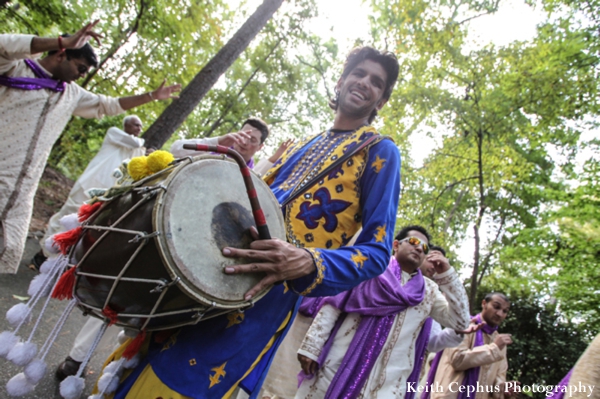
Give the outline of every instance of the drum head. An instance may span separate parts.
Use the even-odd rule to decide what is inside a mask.
[[[198,301],[223,308],[238,308],[244,305],[244,294],[263,278],[264,274],[225,275],[224,270],[226,266],[249,263],[247,260],[227,258],[222,255],[223,247],[248,248],[252,240],[248,229],[255,224],[250,204],[239,166],[232,160],[208,156],[195,158],[191,164],[183,164],[168,177],[166,191],[159,195],[154,210],[154,228],[162,233],[157,239],[161,255],[170,274],[181,279],[180,288]],[[254,172],[252,177],[272,238],[286,239],[283,219],[279,205],[270,189]],[[265,289],[252,300],[260,299],[269,289]]]

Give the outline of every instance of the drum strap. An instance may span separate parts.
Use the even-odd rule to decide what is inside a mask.
[[[303,193],[344,162],[351,157],[371,145],[375,144],[384,139],[392,139],[386,136],[374,135],[363,141],[361,144],[357,145],[323,170],[305,184],[302,189],[299,189],[291,194],[286,200],[281,203],[282,210],[284,207]]]

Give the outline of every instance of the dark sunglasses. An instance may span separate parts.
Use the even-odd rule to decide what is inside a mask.
[[[423,250],[424,254],[428,254],[430,249],[428,244],[417,237],[411,236],[403,239],[398,242],[407,242],[413,246],[421,246]]]

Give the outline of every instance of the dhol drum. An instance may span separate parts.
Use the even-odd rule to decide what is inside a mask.
[[[118,326],[148,331],[166,329],[199,322],[204,319],[249,307],[267,293],[267,288],[249,302],[243,299],[244,294],[262,278],[262,274],[227,275],[222,271],[226,266],[246,263],[243,259],[225,258],[221,252],[224,247],[248,248],[252,240],[249,228],[255,224],[248,196],[239,167],[235,162],[222,156],[204,155],[193,158],[183,158],[179,163],[134,184],[133,189],[104,204],[83,227],[84,232],[71,254],[71,262],[77,265],[74,295],[84,312],[102,318],[109,314]],[[284,224],[279,205],[269,188],[256,174],[252,173],[252,179],[272,237],[285,240]]]

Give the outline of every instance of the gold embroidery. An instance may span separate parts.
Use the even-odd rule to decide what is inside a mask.
[[[244,313],[239,311],[235,311],[228,314],[227,313],[228,324],[226,328],[229,328],[235,325],[239,324],[243,322],[245,317]]]
[[[194,358],[192,359],[190,359],[189,362],[190,366],[193,366],[197,364],[196,359]]]
[[[305,296],[312,292],[317,285],[322,283],[325,267],[319,251],[313,248],[306,249],[310,252],[313,257],[317,270],[317,275],[313,283],[304,291],[299,294]]]
[[[383,242],[387,234],[386,231],[386,226],[385,224],[382,226],[377,227],[377,232],[374,236],[376,242]]]
[[[361,251],[357,249],[357,253],[353,254],[351,257],[351,259],[354,263],[357,268],[361,268],[362,269],[364,265],[364,261],[368,260],[368,257],[364,256],[361,252]]]
[[[213,375],[209,375],[210,384],[209,389],[213,387],[214,385],[218,384],[223,381],[219,377],[223,377],[227,374],[226,373],[224,369],[227,362],[226,362],[221,365],[221,366],[210,369],[216,373]]]
[[[382,159],[378,156],[380,155],[376,155],[376,159],[375,160],[371,165],[374,169],[375,173],[379,173],[382,169],[384,165],[384,163],[388,160],[384,159]]]

